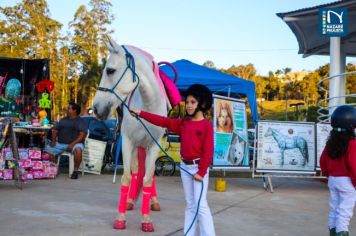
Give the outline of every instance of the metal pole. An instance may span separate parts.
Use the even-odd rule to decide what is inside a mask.
[[[113,179],[113,183],[116,183],[116,176],[118,165],[118,161],[121,150],[122,142],[122,138],[120,134],[117,136],[119,136],[117,140],[116,148],[115,159],[115,166]]]
[[[344,47],[344,45],[341,45],[340,48],[340,73],[345,73],[346,71],[346,55]],[[339,77],[340,79],[340,85],[339,92],[339,96],[344,96],[346,91],[346,77],[347,76],[343,75]],[[345,101],[345,97],[340,97],[342,98],[339,98],[340,105],[342,105],[346,103]]]
[[[342,73],[341,70],[341,41],[340,37],[331,37],[330,40],[330,76],[338,75],[338,74]],[[333,98],[340,96],[341,82],[341,78],[339,77],[335,77],[330,80],[329,85],[329,107],[335,107],[341,104],[341,102],[339,98]],[[329,114],[331,115],[334,109],[329,109]]]
[[[286,91],[285,98],[285,118],[286,122],[288,119],[288,101],[287,103],[288,99],[287,93]]]

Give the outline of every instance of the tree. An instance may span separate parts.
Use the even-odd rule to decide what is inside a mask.
[[[82,4],[76,12],[73,21],[70,22],[70,28],[73,32],[73,36],[71,40],[71,47],[70,51],[73,59],[73,66],[76,66],[76,70],[81,72],[78,82],[79,82],[79,88],[80,94],[78,94],[78,101],[84,109],[89,106],[89,99],[95,91],[93,90],[88,90],[89,86],[97,87],[99,83],[101,71],[97,73],[99,68],[101,68],[100,64],[103,58],[105,58],[107,54],[106,48],[103,42],[105,35],[113,32],[107,29],[107,27],[112,21],[114,19],[110,9],[112,5],[109,1],[103,0],[91,0],[89,4],[92,8],[90,10]]]
[[[216,69],[214,62],[210,60],[207,60],[207,61],[203,63],[203,66],[214,69]]]
[[[304,97],[305,102],[307,102],[306,100],[310,101],[313,105],[316,105],[318,100],[319,95],[318,92],[318,87],[317,85],[320,80],[320,76],[317,72],[313,72],[309,74],[303,79],[303,86],[302,93]]]
[[[255,86],[257,98],[262,98],[263,94],[265,90],[266,84],[266,78],[262,76],[256,76],[253,79],[254,84],[255,82]]]
[[[235,65],[232,66],[228,69],[225,72],[232,75],[245,79],[252,80],[253,77],[256,76],[256,69],[255,69],[253,64],[250,63],[246,65],[233,66]]]

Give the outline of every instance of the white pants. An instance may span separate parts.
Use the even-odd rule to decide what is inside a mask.
[[[181,177],[185,194],[186,205],[185,212],[184,229],[184,233],[186,233],[192,223],[195,216],[200,195],[202,186],[201,182],[194,180],[192,176],[188,174],[181,170]],[[200,236],[215,236],[215,230],[211,213],[210,209],[207,202],[206,196],[208,187],[209,179],[209,172],[207,172],[203,179],[204,187],[201,198],[199,207],[199,211],[197,217],[187,235],[192,236],[196,236],[196,230],[197,226],[196,222],[198,221],[200,230]],[[181,167],[188,171],[190,173],[194,175],[198,170],[198,165],[187,165],[181,162]]]
[[[330,192],[329,202],[330,210],[329,214],[328,223],[329,228],[336,228],[336,232],[345,231],[350,231],[348,230],[350,219],[352,218],[354,205],[356,200],[356,191],[349,177],[337,177],[330,176],[328,179],[328,185]]]

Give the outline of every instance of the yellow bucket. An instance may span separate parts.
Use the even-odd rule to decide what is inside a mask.
[[[225,192],[226,190],[226,179],[222,178],[216,178],[215,183],[215,191],[220,192]]]

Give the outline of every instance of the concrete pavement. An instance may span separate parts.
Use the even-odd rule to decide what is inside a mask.
[[[68,179],[66,174],[61,174],[57,179],[32,181],[24,185],[23,190],[19,190],[14,186],[12,181],[0,181],[0,188],[1,199],[0,204],[0,235],[9,236],[26,235],[30,236],[55,235],[77,236],[106,235],[146,235],[154,236],[171,235],[184,235],[182,230],[184,206],[184,199],[181,181],[179,176],[156,178],[160,203],[162,208],[162,212],[152,212],[152,217],[156,231],[152,233],[144,233],[140,231],[140,200],[134,210],[127,213],[127,229],[123,231],[112,230],[112,224],[116,214],[120,183],[112,184],[112,175],[93,175],[87,174],[76,180]],[[306,235],[321,236],[327,235],[328,192],[326,184],[316,180],[308,179],[273,178],[274,194],[263,190],[263,183],[261,179],[243,178],[227,178],[227,192],[214,192],[215,178],[211,178],[208,193],[208,199],[213,215],[217,235],[231,236],[240,235],[279,236],[285,235],[298,236]],[[351,230],[356,230],[356,220],[352,219]]]

